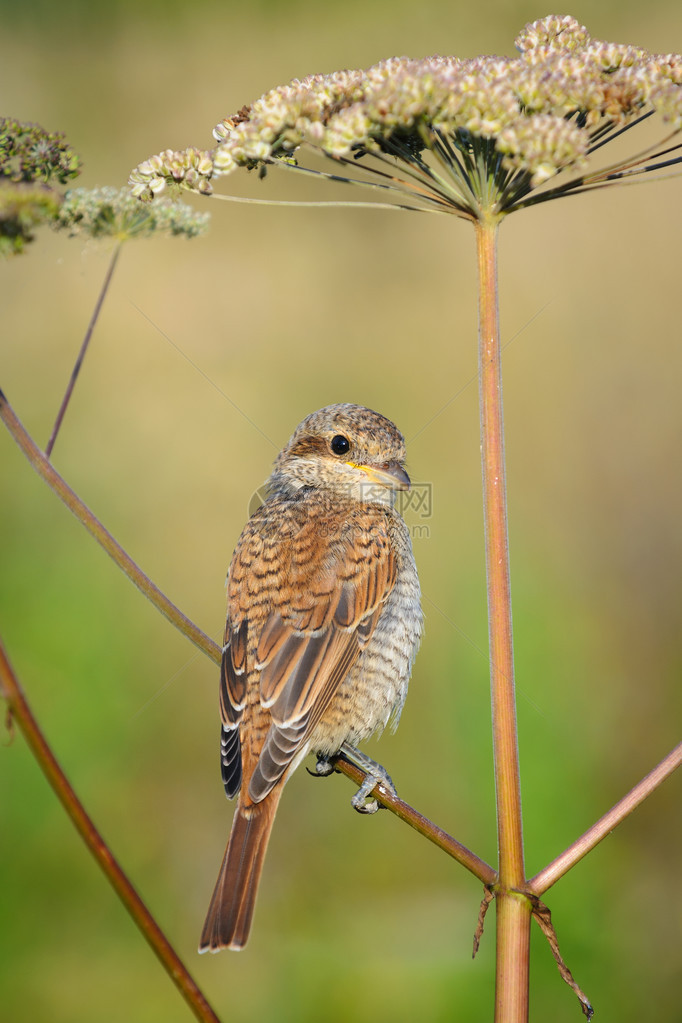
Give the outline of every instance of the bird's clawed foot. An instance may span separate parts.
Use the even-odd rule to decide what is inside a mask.
[[[373,774],[367,774],[361,786],[351,798],[351,804],[356,811],[362,814],[372,814],[376,812],[380,809],[380,805],[377,799],[373,797],[369,798],[375,786],[382,780]]]
[[[311,776],[320,778],[327,777],[333,773],[334,773],[335,769],[330,757],[328,756],[319,755],[315,765],[314,770],[307,769]]]
[[[339,752],[348,760],[363,771],[366,776],[361,786],[351,799],[351,804],[357,812],[365,814],[372,814],[382,807],[376,798],[370,798],[371,793],[378,784],[394,796],[398,796],[395,787],[385,768],[357,749],[344,743]]]

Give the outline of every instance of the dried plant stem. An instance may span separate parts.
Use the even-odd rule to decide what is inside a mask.
[[[529,952],[531,905],[520,892],[525,881],[514,678],[502,396],[501,353],[497,283],[497,221],[484,219],[476,223],[479,282],[479,385],[489,633],[491,688],[499,858],[499,884],[496,890],[497,924],[496,1023],[523,1023],[528,1016]]]
[[[0,639],[0,692],[7,702],[11,719],[16,722],[23,734],[29,747],[64,809],[117,894],[188,1005],[196,1019],[208,1023],[220,1023],[218,1018],[184,965],[121,868],[85,810],[58,763],[37,722],[9,662],[3,645]]]
[[[179,631],[216,662],[220,662],[220,646],[204,633],[173,604],[136,564],[55,470],[27,432],[13,411],[5,395],[0,389],[0,418],[33,467],[48,485],[60,498],[135,585]]]
[[[121,249],[122,242],[118,242],[114,250],[103,283],[74,366],[49,439],[45,449],[46,457],[50,458],[55,442],[69,403],[90,341],[113,276]]]
[[[527,890],[535,895],[541,895],[545,892],[620,824],[629,815],[668,777],[682,764],[682,743],[680,743],[627,794],[566,850],[528,882]]]

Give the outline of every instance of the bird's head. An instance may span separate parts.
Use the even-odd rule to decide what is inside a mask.
[[[375,411],[354,404],[334,404],[312,413],[298,426],[288,443],[276,459],[270,485],[273,492],[282,492],[292,495],[304,488],[326,491],[353,500],[377,502],[393,505],[397,491],[410,489],[410,480],[404,467],[405,453],[404,439],[393,423]]]

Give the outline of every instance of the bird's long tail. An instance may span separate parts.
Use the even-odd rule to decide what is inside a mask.
[[[200,954],[206,951],[217,952],[222,948],[241,949],[245,945],[249,935],[260,876],[271,831],[283,786],[277,785],[261,802],[244,804],[241,798],[236,810],[228,843],[202,932],[199,948]]]

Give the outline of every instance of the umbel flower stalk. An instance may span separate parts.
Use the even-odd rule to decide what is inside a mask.
[[[115,246],[104,281],[45,450],[50,457],[65,415],[103,303],[108,291],[123,243],[130,239],[147,237],[161,233],[192,238],[205,231],[209,217],[204,213],[198,213],[183,203],[163,201],[152,206],[142,204],[125,188],[71,189],[64,194],[55,186],[66,184],[80,174],[80,159],[61,132],[48,132],[39,125],[2,116],[0,120],[0,257],[20,254],[35,237],[35,229],[44,224],[75,237],[114,240]]]
[[[103,304],[109,290],[123,244],[128,240],[146,238],[160,234],[189,238],[196,237],[206,230],[209,217],[205,214],[199,214],[184,203],[162,201],[151,206],[140,205],[127,190],[104,187],[90,190],[77,188],[67,192],[51,224],[54,230],[66,232],[69,236],[114,241],[114,246],[106,274],[45,450],[46,456],[50,457],[68,407]]]
[[[149,202],[166,189],[211,195],[218,180],[243,166],[264,176],[272,169],[303,173],[371,189],[380,205],[452,215],[471,222],[476,230],[479,277],[479,376],[491,677],[500,877],[496,887],[498,948],[496,1021],[527,1019],[530,902],[522,893],[525,877],[516,727],[497,276],[497,230],[505,216],[538,203],[641,179],[666,177],[682,165],[682,55],[652,54],[639,47],[595,40],[573,17],[550,16],[527,25],[516,39],[517,56],[391,58],[366,69],[311,76],[275,88],[213,129],[217,145],[209,150],[166,151],[143,162],[130,175],[133,194]],[[609,163],[600,150],[655,115],[660,125],[659,141]],[[333,162],[333,171],[325,171],[320,157]]]

